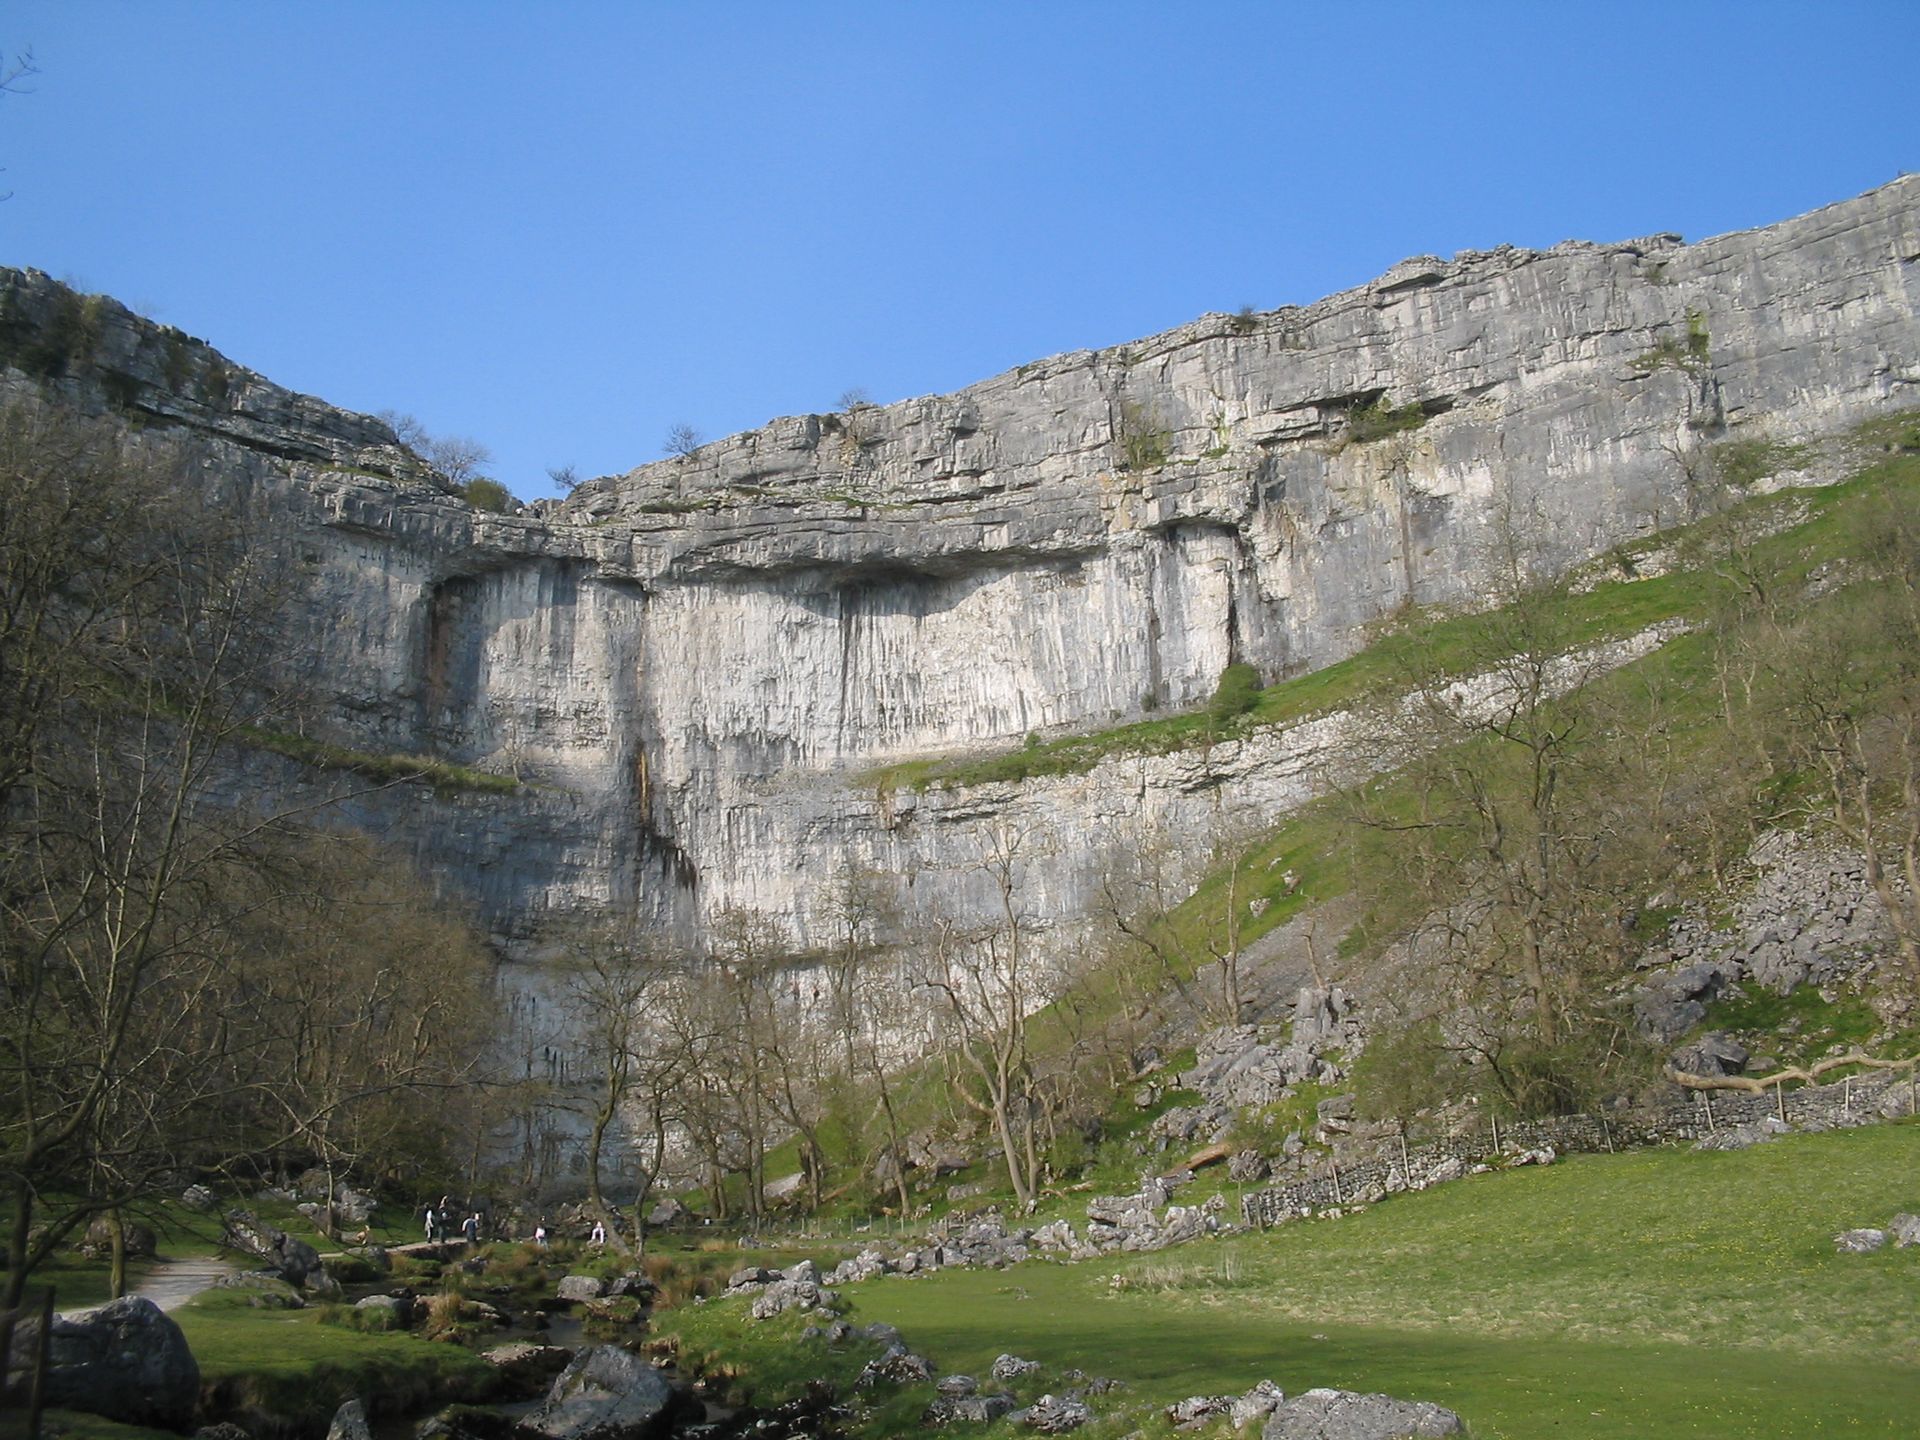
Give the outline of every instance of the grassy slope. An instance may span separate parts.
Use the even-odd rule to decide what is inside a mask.
[[[891,1321],[947,1372],[982,1373],[1002,1350],[1129,1381],[1128,1403],[1159,1405],[1189,1394],[1237,1391],[1268,1375],[1290,1391],[1323,1384],[1437,1400],[1459,1410],[1479,1437],[1911,1435],[1920,1407],[1920,1251],[1837,1256],[1832,1234],[1920,1208],[1920,1126],[1900,1125],[1785,1140],[1743,1152],[1648,1151],[1483,1176],[1391,1201],[1359,1215],[1141,1257],[875,1282],[853,1289],[859,1319]],[[668,1316],[697,1349],[710,1346],[731,1305]]]
[[[459,1345],[433,1343],[405,1333],[364,1333],[319,1322],[317,1312],[252,1309],[238,1292],[211,1291],[174,1313],[201,1367],[203,1386],[228,1408],[255,1406],[285,1419],[323,1430],[334,1411],[348,1398],[386,1397],[389,1409],[406,1412],[436,1400],[483,1399],[498,1383],[492,1366]]]

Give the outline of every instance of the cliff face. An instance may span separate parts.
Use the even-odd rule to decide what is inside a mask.
[[[1263,811],[1305,796],[1334,732],[1302,730],[1195,757],[1115,761],[1074,779],[916,795],[878,793],[873,769],[915,754],[1019,743],[1029,732],[1100,726],[1204,699],[1229,661],[1249,661],[1270,681],[1350,654],[1364,625],[1404,604],[1468,600],[1485,587],[1497,535],[1517,532],[1538,564],[1560,567],[1685,516],[1685,452],[1727,436],[1811,434],[1903,400],[1920,384],[1920,178],[1794,220],[1689,246],[1674,238],[1409,260],[1370,285],[1300,309],[1203,320],[1118,350],[1060,355],[950,395],[780,421],[509,516],[480,515],[442,492],[381,424],[278,389],[198,344],[27,272],[0,272],[0,355],[24,382],[192,434],[222,498],[267,520],[302,573],[311,627],[298,664],[326,734],[355,748],[426,753],[523,778],[513,795],[436,795],[410,787],[356,800],[351,817],[412,851],[480,905],[509,947],[530,947],[552,917],[620,905],[690,933],[727,906],[766,912],[802,944],[824,939],[827,880],[847,860],[889,874],[912,909],[985,906],[986,886],[972,871],[991,828],[1010,823],[1029,838],[1032,905],[1049,921],[1081,914],[1100,852],[1152,830],[1188,846],[1236,807]],[[291,766],[262,762],[259,784],[292,783]]]

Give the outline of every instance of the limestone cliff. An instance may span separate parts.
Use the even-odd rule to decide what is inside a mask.
[[[1072,779],[917,795],[879,792],[871,771],[903,756],[1019,743],[1030,732],[1103,725],[1203,699],[1232,660],[1278,679],[1350,654],[1366,624],[1404,604],[1469,600],[1485,584],[1491,535],[1517,528],[1541,562],[1564,566],[1685,514],[1685,451],[1730,434],[1796,438],[1911,399],[1920,377],[1920,179],[1910,178],[1784,224],[1688,245],[1675,237],[1410,259],[1369,285],[1302,308],[1203,320],[1116,350],[1056,356],[946,396],[784,420],[504,517],[480,514],[448,494],[382,424],[284,391],[187,338],[29,272],[0,272],[0,353],[18,383],[190,435],[222,501],[270,519],[302,573],[311,625],[298,667],[328,738],[365,750],[432,754],[524,780],[510,795],[393,790],[354,799],[351,820],[386,834],[476,901],[510,950],[530,948],[554,916],[620,905],[689,933],[729,905],[773,915],[801,944],[821,939],[826,878],[846,859],[888,873],[913,907],[984,905],[976,861],[986,828],[1011,821],[1031,837],[1033,906],[1049,921],[1079,914],[1100,850],[1149,827],[1191,841],[1222,807],[1272,808],[1310,793],[1326,725],[1193,757],[1119,760]],[[263,756],[255,784],[294,784],[292,763]]]

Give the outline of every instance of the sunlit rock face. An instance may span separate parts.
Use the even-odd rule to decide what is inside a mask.
[[[429,754],[522,780],[510,795],[403,787],[353,797],[341,813],[415,856],[484,914],[509,952],[535,953],[556,919],[620,909],[690,939],[729,907],[766,913],[803,946],[828,938],[828,878],[847,862],[885,872],[912,913],[984,917],[993,895],[976,863],[995,832],[1025,836],[1027,908],[1046,924],[1082,917],[1103,853],[1154,836],[1189,856],[1245,811],[1267,814],[1310,796],[1340,756],[1340,721],[1181,758],[1115,760],[1086,775],[919,795],[876,783],[879,766],[918,755],[996,748],[1199,703],[1229,662],[1249,662],[1270,682],[1355,651],[1366,625],[1406,605],[1472,601],[1517,538],[1530,565],[1560,568],[1688,515],[1687,454],[1727,438],[1793,439],[1920,398],[1920,180],[1909,179],[1780,225],[1686,246],[1676,237],[1409,260],[1371,284],[1303,308],[1203,320],[1120,349],[1048,358],[952,395],[775,422],[509,516],[481,515],[443,492],[380,423],[281,390],[199,345],[98,301],[91,352],[56,375],[29,355],[76,299],[34,272],[0,272],[0,333],[14,378],[188,439],[211,492],[273,533],[304,596],[289,665],[308,697],[308,730],[362,750]],[[248,784],[313,785],[291,762],[262,759]]]

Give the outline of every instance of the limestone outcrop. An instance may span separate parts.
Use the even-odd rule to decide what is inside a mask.
[[[282,390],[192,339],[32,272],[0,271],[0,357],[7,384],[129,419],[148,444],[179,443],[209,495],[270,531],[304,594],[296,665],[307,733],[354,751],[429,756],[504,778],[493,788],[446,782],[376,789],[263,749],[234,783],[268,794],[340,790],[339,819],[382,835],[476,904],[508,953],[532,957],[552,920],[620,905],[689,935],[729,906],[769,915],[803,946],[828,937],[831,875],[848,863],[888,876],[907,909],[985,914],[992,889],[976,868],[983,836],[999,824],[1031,832],[1028,902],[1040,923],[1081,916],[1100,851],[1148,828],[1188,844],[1236,809],[1265,815],[1314,793],[1343,734],[1328,720],[1195,754],[1114,759],[1080,776],[920,793],[875,782],[885,764],[1128,720],[1205,699],[1228,662],[1252,663],[1267,681],[1329,663],[1359,648],[1366,625],[1403,605],[1470,600],[1487,585],[1490,541],[1512,527],[1543,562],[1564,567],[1686,514],[1686,455],[1725,437],[1790,439],[1830,429],[1920,395],[1920,179],[1910,177],[1797,220],[1689,245],[1675,237],[1415,258],[1367,285],[1305,307],[1199,321],[1121,348],[1044,359],[951,395],[783,420],[503,516],[475,512],[379,421]]]

